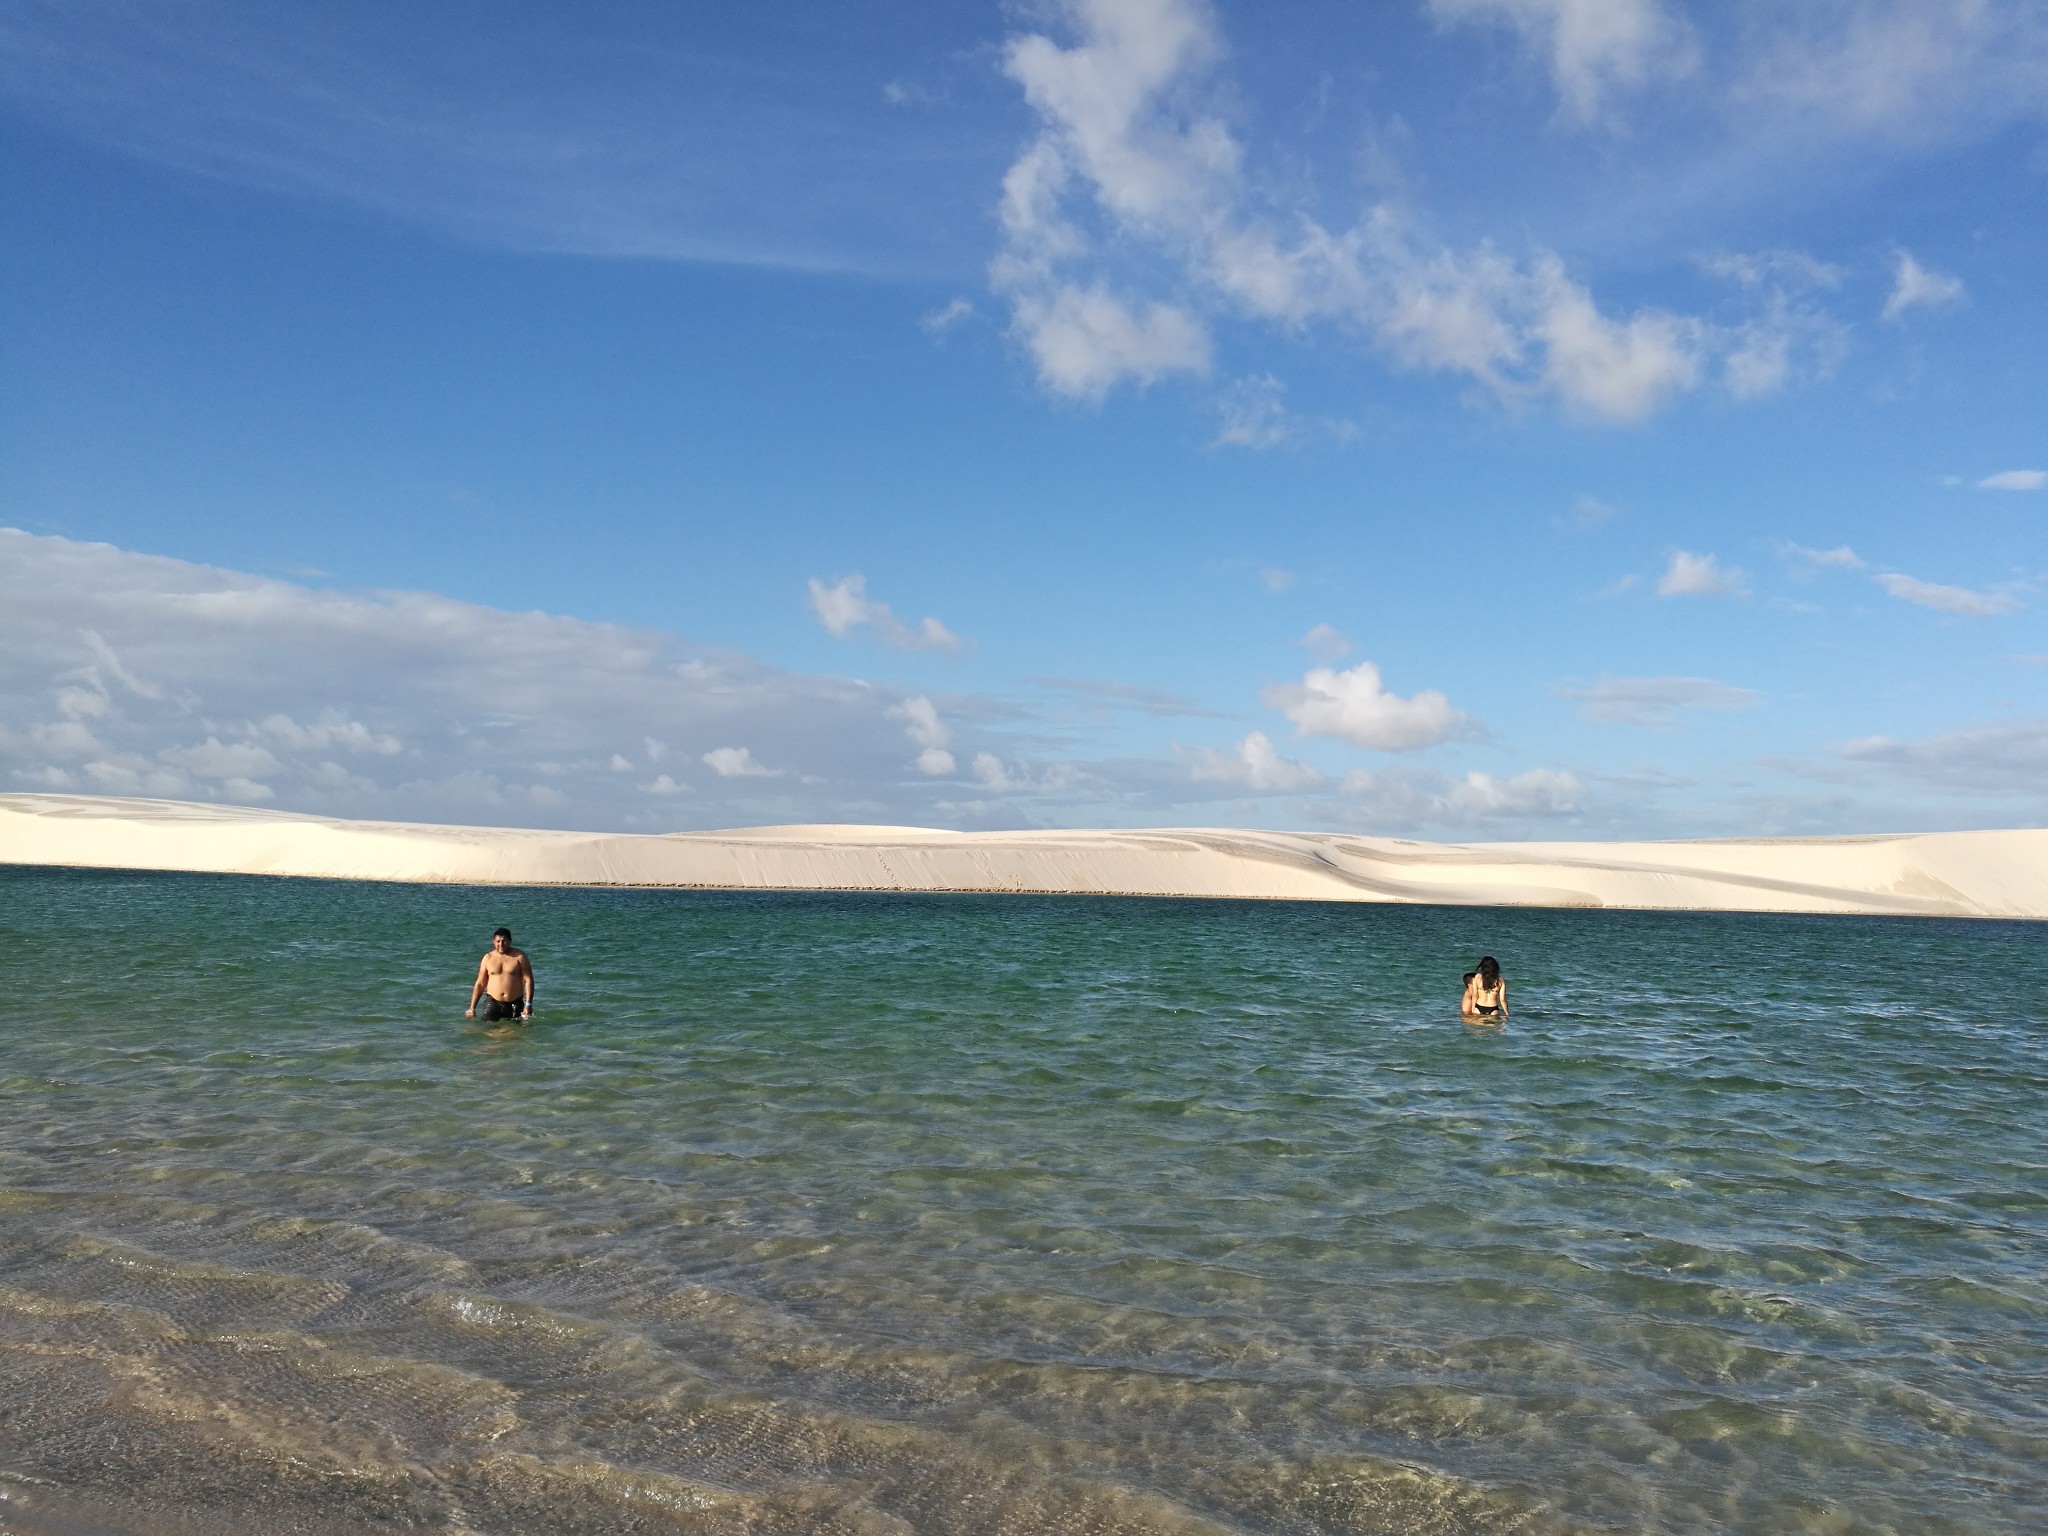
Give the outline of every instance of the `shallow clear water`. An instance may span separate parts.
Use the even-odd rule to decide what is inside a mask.
[[[2022,1532],[2048,1527],[2047,1014],[2036,982],[2048,932],[2027,924],[1124,900],[496,890],[0,869],[0,1530],[621,1532]],[[492,1035],[458,1017],[477,956],[500,921],[535,955],[541,1017]],[[1458,977],[1483,950],[1503,959],[1515,1015],[1504,1033],[1457,1022]]]

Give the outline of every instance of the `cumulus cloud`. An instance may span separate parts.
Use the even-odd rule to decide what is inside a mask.
[[[2037,469],[2024,469],[2001,472],[1989,475],[1977,481],[1976,486],[1980,489],[2004,491],[2040,491],[2048,488],[2048,471]]]
[[[1014,327],[1049,391],[1095,401],[1115,386],[1210,370],[1210,317],[1247,317],[1294,331],[1321,321],[1369,338],[1401,367],[1466,376],[1507,403],[1549,397],[1585,416],[1625,422],[1649,415],[1698,383],[1710,357],[1747,345],[1754,355],[1736,370],[1745,391],[1766,387],[1776,367],[1738,333],[1657,309],[1610,315],[1549,251],[1518,260],[1486,244],[1460,251],[1425,237],[1410,216],[1389,203],[1369,208],[1347,229],[1330,229],[1301,209],[1262,210],[1244,173],[1245,150],[1214,101],[1226,96],[1210,77],[1224,50],[1212,11],[1198,0],[1062,0],[1049,8],[1073,40],[1033,32],[1010,40],[1003,65],[1036,115],[1036,131],[1005,175],[1000,210],[1002,245],[989,270],[992,287],[1010,300]],[[1546,36],[1575,100],[1662,67],[1672,26],[1649,0],[1524,5],[1497,0],[1483,9],[1523,15]],[[1275,391],[1260,385],[1226,424],[1224,441],[1273,441]]]
[[[925,649],[956,652],[963,648],[963,641],[936,618],[926,617],[913,626],[898,619],[888,605],[868,597],[864,577],[856,572],[830,585],[815,577],[808,580],[809,603],[818,620],[835,638],[845,638],[861,627],[871,628],[886,644],[903,649]]]
[[[1895,322],[1911,309],[1943,307],[1960,301],[1964,294],[1964,285],[1960,280],[1925,267],[1906,251],[1896,253],[1893,286],[1882,311],[1882,319]]]
[[[957,764],[954,755],[947,748],[952,739],[952,730],[941,718],[934,703],[926,695],[914,695],[887,710],[889,718],[903,722],[905,734],[921,749],[913,760],[919,774],[934,777],[948,777],[956,772]]]
[[[778,771],[766,767],[759,763],[747,747],[727,747],[714,748],[702,754],[700,760],[722,778],[766,778],[778,776]]]
[[[1695,66],[1698,54],[1685,22],[1658,0],[1429,0],[1429,9],[1442,22],[1490,23],[1512,29],[1531,53],[1548,69],[1565,113],[1584,124],[1602,119],[1610,96],[1635,91],[1657,80],[1686,76]]]
[[[1872,578],[1894,598],[1937,611],[1972,617],[1987,617],[2018,611],[2021,603],[2009,592],[1982,592],[1960,587],[1927,582],[1897,572],[1881,572]]]
[[[1563,819],[1580,813],[1585,788],[1571,772],[1540,768],[1503,778],[1474,770],[1456,779],[1433,773],[1355,771],[1341,785],[1355,819],[1376,827],[1443,827],[1468,830],[1494,825]]]
[[[917,752],[966,738],[966,751],[1001,750],[998,738],[942,721],[928,698],[845,678],[794,673],[658,633],[546,614],[511,614],[429,593],[326,590],[81,542],[0,529],[0,788],[267,802],[313,812],[415,820],[670,828],[686,804],[691,825],[716,826],[783,820],[921,820],[932,804],[905,767],[906,722]],[[706,782],[691,793],[672,762],[706,762]],[[772,763],[783,776],[717,772]],[[991,705],[962,702],[976,720],[1000,713]]]
[[[1760,699],[1755,691],[1703,678],[1679,676],[1603,676],[1591,684],[1558,688],[1559,695],[1578,701],[1585,717],[1602,722],[1668,729],[1676,725],[1675,712],[1684,709],[1728,711],[1754,707]]]
[[[1331,737],[1372,749],[1393,752],[1415,750],[1478,733],[1477,723],[1454,707],[1443,693],[1428,689],[1405,699],[1385,689],[1379,668],[1368,660],[1341,672],[1328,667],[1312,668],[1298,684],[1274,685],[1263,690],[1262,699],[1294,724],[1298,735]]]
[[[1233,751],[1227,753],[1211,748],[1195,748],[1189,753],[1192,777],[1199,781],[1228,783],[1263,792],[1291,792],[1319,787],[1326,782],[1323,774],[1310,765],[1281,757],[1271,740],[1262,732],[1254,731],[1245,736]]]
[[[1672,553],[1665,571],[1656,584],[1658,594],[1664,597],[1687,596],[1740,596],[1747,592],[1747,577],[1740,569],[1724,566],[1713,554],[1696,554],[1682,549]]]

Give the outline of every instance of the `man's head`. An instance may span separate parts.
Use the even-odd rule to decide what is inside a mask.
[[[504,953],[512,947],[512,936],[509,929],[502,927],[494,931],[492,939],[492,945],[495,952]]]

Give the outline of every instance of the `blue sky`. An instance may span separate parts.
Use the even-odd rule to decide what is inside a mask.
[[[1796,8],[1648,0],[1402,0],[1382,6],[1146,0],[802,7],[0,2],[0,619],[0,787],[214,799],[344,814],[653,830],[838,819],[956,826],[1258,824],[1466,839],[1775,834],[2041,824],[2048,787],[2048,5],[2010,0],[1830,0]]]

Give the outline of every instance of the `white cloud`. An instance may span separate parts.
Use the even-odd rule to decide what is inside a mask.
[[[1658,581],[1657,591],[1660,596],[1739,596],[1747,592],[1747,578],[1739,569],[1724,566],[1711,554],[1698,554],[1678,549],[1672,555],[1665,571]]]
[[[221,780],[240,778],[246,781],[260,776],[267,777],[280,771],[282,764],[266,747],[246,742],[224,744],[216,737],[209,736],[203,743],[162,749],[158,755],[163,762],[199,777]]]
[[[2048,716],[1996,721],[1913,742],[1880,735],[1849,742],[1836,749],[1840,757],[1884,771],[1891,776],[1947,793],[2017,795],[2048,801]]]
[[[402,743],[394,736],[373,731],[359,720],[326,719],[306,727],[284,713],[274,713],[255,727],[252,733],[270,737],[298,751],[330,751],[340,749],[352,752],[394,756],[402,750]]]
[[[1469,831],[1498,825],[1557,820],[1579,814],[1585,789],[1576,776],[1566,771],[1538,768],[1502,779],[1476,770],[1455,779],[1427,772],[1351,772],[1341,786],[1355,818],[1378,829],[1440,827]]]
[[[1127,710],[1152,717],[1218,717],[1220,712],[1182,696],[1131,684],[1058,677],[1037,677],[1029,680],[1036,686],[1078,696],[1096,706]]]
[[[90,729],[72,719],[35,725],[29,732],[30,742],[42,752],[60,759],[84,759],[97,756],[103,748]]]
[[[2022,606],[2015,597],[2006,592],[1981,592],[1959,587],[1927,582],[1896,572],[1881,572],[1872,578],[1891,595],[1901,600],[1934,610],[1965,616],[1988,617],[2016,611]]]
[[[766,767],[759,763],[748,748],[727,746],[713,749],[702,754],[700,760],[722,778],[766,778],[779,776],[778,771]]]
[[[1749,288],[1769,288],[1781,291],[1804,292],[1838,287],[1846,275],[1842,267],[1820,260],[1804,252],[1780,249],[1743,253],[1728,253],[1706,259],[1705,269]]]
[[[1668,729],[1675,725],[1674,712],[1681,709],[1738,710],[1754,707],[1760,696],[1754,691],[1703,678],[1678,676],[1625,677],[1604,675],[1589,685],[1558,688],[1559,695],[1579,701],[1582,714],[1597,721]]]
[[[1825,550],[1809,548],[1788,542],[1780,546],[1783,553],[1814,566],[1858,570],[1866,568],[1866,563],[1851,547],[1844,545]]]
[[[1160,302],[1129,304],[1098,283],[1084,288],[1062,283],[1048,295],[1028,294],[1018,297],[1013,310],[1013,327],[1032,353],[1042,383],[1051,391],[1084,400],[1100,401],[1116,383],[1131,381],[1143,387],[1173,374],[1205,375],[1210,369],[1210,339],[1203,324],[1184,309]]]
[[[1589,495],[1581,495],[1575,501],[1571,512],[1564,525],[1578,531],[1588,531],[1605,525],[1618,515],[1617,508]]]
[[[1284,405],[1285,385],[1272,375],[1259,375],[1237,380],[1225,391],[1217,406],[1222,422],[1211,446],[1237,446],[1258,449],[1280,446],[1295,438],[1295,426]]]
[[[856,572],[828,585],[816,577],[808,580],[809,600],[814,613],[830,634],[844,639],[856,629],[870,626],[886,644],[903,649],[926,649],[953,652],[961,650],[964,643],[936,618],[926,617],[913,626],[899,620],[888,605],[867,597],[864,577]]]
[[[1991,133],[2015,118],[2039,117],[2048,81],[2048,20],[2037,5],[1988,3],[1984,0],[1838,0],[1831,4],[1779,8],[1790,24],[1757,29],[1753,48],[1727,93],[1727,106],[1745,121],[1756,121],[1804,148],[1817,138],[1877,137],[1907,144],[1932,142],[1959,132]]]
[[[1302,636],[1299,643],[1315,661],[1333,663],[1349,653],[1352,648],[1352,642],[1337,629],[1326,623],[1318,623]]]
[[[783,820],[929,820],[932,800],[906,770],[904,693],[847,678],[799,674],[653,632],[545,614],[507,613],[433,594],[322,589],[84,543],[0,529],[0,771],[0,788],[67,786],[98,793],[252,800],[259,784],[290,809],[378,818],[671,829],[686,806],[693,826],[741,825]],[[965,697],[958,729],[920,694],[908,721],[941,748],[1002,753],[1001,741],[968,722],[1001,716],[993,704]],[[741,742],[784,777],[705,775],[691,794],[672,766]]]
[[[1901,251],[1896,254],[1893,288],[1883,308],[1882,319],[1894,322],[1912,308],[1936,308],[1959,302],[1965,293],[1961,280],[1924,267],[1909,253]]]
[[[2001,472],[1987,476],[1977,481],[1976,486],[1980,489],[2007,491],[2040,491],[2048,488],[2048,471],[2037,469],[2024,469]]]
[[[666,797],[689,793],[689,786],[674,779],[670,774],[662,773],[642,787],[647,793],[658,796]]]
[[[920,317],[919,324],[926,333],[935,337],[941,337],[974,314],[974,305],[964,297],[956,296],[945,305]]]
[[[940,717],[934,704],[926,695],[914,695],[887,710],[888,718],[903,722],[905,734],[922,749],[914,760],[918,773],[933,777],[953,776],[957,769],[956,757],[947,748],[952,739],[952,730]]]
[[[1022,781],[1014,777],[1001,759],[991,753],[981,752],[976,755],[973,761],[973,773],[977,781],[987,788],[996,791],[1012,791],[1023,787]]]
[[[1473,771],[1452,786],[1446,797],[1450,807],[1478,816],[1547,817],[1569,815],[1577,812],[1582,788],[1576,777],[1568,772],[1534,768],[1506,779],[1497,779],[1483,772]]]
[[[1442,22],[1489,22],[1516,30],[1527,49],[1548,68],[1565,112],[1587,124],[1605,117],[1610,95],[1638,90],[1656,80],[1685,76],[1696,66],[1697,52],[1684,21],[1657,0],[1429,0],[1429,8]]]
[[[1405,699],[1385,690],[1379,668],[1368,660],[1342,672],[1326,667],[1311,669],[1299,684],[1275,685],[1262,690],[1262,700],[1285,715],[1302,736],[1328,736],[1380,751],[1418,750],[1458,737],[1476,734],[1477,723],[1453,707],[1443,693],[1428,689]]]
[[[1259,582],[1268,593],[1279,594],[1291,590],[1297,582],[1296,574],[1290,570],[1278,567],[1265,567],[1259,573]]]
[[[1710,356],[1747,346],[1734,380],[1753,393],[1783,369],[1757,351],[1757,339],[1656,309],[1610,316],[1548,251],[1518,262],[1485,244],[1462,252],[1424,238],[1409,215],[1389,204],[1368,208],[1349,229],[1328,229],[1302,208],[1260,212],[1243,173],[1244,150],[1206,94],[1225,96],[1207,77],[1224,50],[1211,10],[1197,0],[1064,0],[1049,9],[1075,36],[1070,47],[1040,33],[1011,39],[1004,64],[1037,116],[1037,130],[1003,179],[1001,248],[989,270],[1049,390],[1095,400],[1117,385],[1210,369],[1209,315],[1250,317],[1297,332],[1317,321],[1370,337],[1402,367],[1467,375],[1509,404],[1549,395],[1576,413],[1617,421],[1641,419],[1696,385]],[[1558,52],[1574,82],[1617,79],[1649,69],[1660,10],[1629,0],[1633,23],[1610,25],[1590,3],[1551,6]],[[1270,388],[1226,427],[1224,440],[1268,441],[1279,428]],[[1136,297],[1148,285],[1166,297]]]
[[[1324,775],[1310,765],[1283,758],[1265,733],[1254,731],[1245,736],[1229,754],[1212,748],[1196,748],[1187,754],[1192,759],[1191,776],[1197,781],[1230,783],[1259,791],[1290,792],[1319,787],[1326,782]]]
[[[931,748],[944,747],[951,741],[951,731],[939,717],[936,707],[926,695],[914,695],[887,710],[888,717],[905,722],[905,731],[914,743]]]

